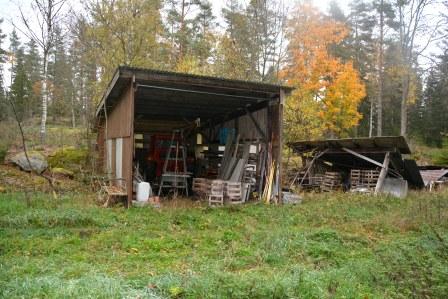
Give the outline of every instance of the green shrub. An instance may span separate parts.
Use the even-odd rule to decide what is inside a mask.
[[[80,168],[78,166],[83,165],[86,163],[88,155],[87,149],[79,149],[72,147],[62,148],[56,151],[48,157],[48,162],[51,168],[63,168],[71,170]]]
[[[444,147],[446,148],[443,148],[434,153],[432,160],[435,165],[446,166],[448,165],[448,147]]]

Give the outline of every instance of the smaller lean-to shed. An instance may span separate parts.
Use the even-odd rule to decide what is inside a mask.
[[[340,179],[345,181],[345,187],[348,188],[355,185],[354,179],[358,179],[365,173],[372,178],[371,186],[375,192],[379,192],[383,185],[385,178],[389,177],[397,179],[403,179],[407,181],[411,187],[422,188],[424,184],[417,166],[414,160],[407,159],[403,159],[403,155],[411,154],[411,151],[404,137],[400,136],[386,136],[384,137],[360,138],[328,139],[324,140],[291,142],[287,145],[296,153],[308,158],[303,170],[299,171],[293,183],[303,182],[311,176],[317,162],[321,162],[324,169],[328,171],[333,171],[343,174]],[[369,185],[368,181],[365,185]]]
[[[198,133],[207,145],[217,143],[221,133],[229,130],[238,135],[240,143],[245,142],[260,143],[267,152],[265,164],[275,163],[274,188],[273,195],[279,198],[281,194],[281,158],[283,107],[286,94],[290,92],[291,88],[277,85],[226,79],[220,78],[122,66],[117,69],[96,111],[98,136],[97,141],[102,168],[112,176],[125,179],[127,186],[132,186],[134,170],[136,161],[147,154],[147,140],[154,140],[157,136],[160,140],[175,130],[181,128],[192,136]],[[129,204],[133,198],[133,187],[127,189]],[[261,185],[266,181],[259,173]],[[142,140],[137,142],[137,137]]]

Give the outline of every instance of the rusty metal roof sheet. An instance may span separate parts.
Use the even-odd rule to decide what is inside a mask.
[[[431,182],[441,180],[443,177],[448,176],[448,169],[438,169],[436,170],[420,170],[420,173],[423,179],[425,186],[429,184]]]

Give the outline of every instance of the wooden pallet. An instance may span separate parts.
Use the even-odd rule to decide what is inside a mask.
[[[239,182],[226,182],[225,194],[227,199],[229,203],[233,204],[237,204],[245,202],[242,196],[242,184]]]
[[[340,173],[336,172],[326,172],[323,178],[322,184],[319,186],[321,186],[321,190],[327,192],[337,190],[341,188],[342,184],[342,177]]]
[[[368,170],[352,169],[350,175],[351,189],[354,189],[353,190],[362,188],[373,189],[375,188],[378,181],[380,172],[377,170]]]

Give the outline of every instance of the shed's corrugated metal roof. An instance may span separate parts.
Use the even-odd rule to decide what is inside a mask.
[[[187,73],[154,69],[126,66],[119,66],[119,71],[124,72],[122,71],[140,72],[150,74],[154,74],[167,75],[179,78],[179,79],[184,78],[200,79],[205,80],[218,81],[225,82],[231,84],[239,84],[254,87],[272,88],[274,92],[280,88],[291,92],[294,88],[293,87],[277,84],[268,83],[257,81],[244,80],[232,79],[223,77],[215,76],[202,75]]]
[[[395,148],[402,154],[410,154],[411,152],[406,140],[403,136],[383,136],[385,137],[357,138],[331,139],[312,141],[301,141],[288,143],[288,146],[295,150],[297,152],[305,152],[310,151],[317,148],[322,149],[328,148],[333,149],[343,148],[343,147],[355,150],[358,149],[386,149]]]
[[[279,97],[281,91],[287,94],[294,89],[291,87],[260,82],[237,80],[225,78],[183,73],[153,69],[125,66],[118,67],[101,100],[97,108],[96,115],[100,115],[102,109],[105,105],[110,106],[114,102],[118,100],[123,88],[129,84],[132,79],[136,85],[159,86],[166,89],[172,88],[173,92],[177,88],[180,90],[185,89],[191,92],[206,93],[212,93],[219,89],[219,94],[224,94],[229,98],[233,97],[238,98],[244,97],[248,99],[252,98],[251,104],[262,101],[271,100]],[[213,104],[212,101],[207,104]]]

